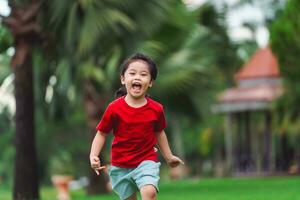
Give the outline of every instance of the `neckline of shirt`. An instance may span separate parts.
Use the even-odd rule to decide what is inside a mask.
[[[127,107],[131,109],[137,110],[142,109],[147,106],[148,106],[149,102],[149,99],[146,97],[145,96],[146,100],[146,103],[143,105],[139,107],[133,107],[128,104],[125,100],[125,97],[127,96],[123,96],[122,99],[123,102],[126,106]]]

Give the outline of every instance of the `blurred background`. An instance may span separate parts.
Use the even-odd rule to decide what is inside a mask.
[[[300,160],[300,67],[298,60],[300,53],[300,0],[163,0],[143,0],[0,0],[0,196],[9,199],[38,199],[42,190],[43,199],[54,199],[51,188],[55,181],[55,175],[68,175],[68,184],[72,190],[82,190],[82,199],[111,192],[106,172],[97,177],[90,168],[89,155],[91,141],[95,134],[95,128],[109,102],[114,99],[114,92],[120,87],[119,72],[122,61],[135,52],[145,53],[155,60],[159,68],[158,78],[150,92],[150,96],[164,105],[168,124],[166,132],[173,152],[185,160],[186,165],[175,169],[168,168],[161,156],[162,165],[161,176],[162,182],[196,180],[230,177],[292,177],[299,174]],[[110,138],[101,156],[102,162],[109,164]],[[102,196],[108,199],[112,196]]]

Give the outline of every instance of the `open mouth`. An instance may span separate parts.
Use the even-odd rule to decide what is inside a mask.
[[[141,83],[137,82],[135,82],[132,84],[132,88],[135,90],[139,90],[137,91],[141,90],[142,87]]]

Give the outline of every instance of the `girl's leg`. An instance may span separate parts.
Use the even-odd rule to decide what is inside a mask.
[[[141,196],[142,196],[142,200],[156,200],[157,193],[156,188],[152,185],[144,185],[146,186],[142,186],[140,190]]]
[[[135,192],[133,195],[132,195],[128,198],[125,200],[137,200],[137,197]]]

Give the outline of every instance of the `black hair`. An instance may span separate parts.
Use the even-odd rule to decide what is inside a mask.
[[[144,54],[140,53],[136,53],[134,54],[125,60],[121,66],[121,69],[120,76],[124,76],[125,73],[131,63],[139,60],[144,61],[148,65],[151,77],[151,80],[156,80],[156,79],[158,72],[156,64],[150,57]],[[123,86],[117,90],[115,94],[115,98],[118,98],[127,94],[126,88]]]

